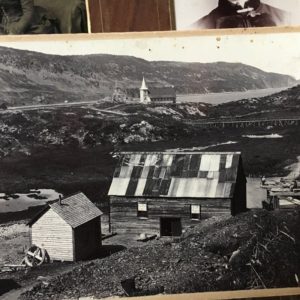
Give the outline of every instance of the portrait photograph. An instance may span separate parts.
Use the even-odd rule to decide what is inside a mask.
[[[0,35],[40,34],[73,33],[88,33],[86,2],[85,0],[0,0]]]
[[[186,0],[174,0],[175,6],[176,26],[177,30],[212,29],[235,28],[267,27],[286,26],[296,26],[300,25],[299,19],[300,11],[300,5],[299,1],[295,0],[282,1],[278,0]]]
[[[50,40],[46,37],[0,38],[0,296],[4,299],[76,299],[180,294],[214,292],[252,291],[290,288],[299,295],[300,261],[300,104],[300,31],[279,33],[233,34],[212,35],[167,33],[160,36],[149,34],[92,36],[54,35]]]

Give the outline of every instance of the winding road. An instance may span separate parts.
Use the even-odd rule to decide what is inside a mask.
[[[71,102],[65,103],[47,104],[33,105],[23,106],[9,107],[4,111],[16,111],[20,110],[23,111],[38,110],[61,107],[72,107],[77,106],[98,104],[100,102],[96,101],[83,101],[79,102]],[[106,114],[111,114],[120,116],[124,116],[131,115],[124,112],[118,111],[113,111],[112,109],[116,107],[112,107],[109,109],[99,109],[94,107],[90,107],[93,109]]]

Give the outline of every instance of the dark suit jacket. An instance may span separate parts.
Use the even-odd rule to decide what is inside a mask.
[[[5,29],[8,33],[17,34],[24,33],[29,27],[33,17],[33,0],[0,0],[0,6],[2,13],[2,24]]]
[[[60,33],[78,33],[87,32],[87,14],[86,9],[85,0],[34,0],[34,4],[41,7],[45,8],[48,12],[58,20],[59,28]]]
[[[245,8],[250,7],[254,9],[253,13],[249,14],[240,14],[236,11],[242,8],[232,4],[226,0],[219,0],[218,7],[212,11],[207,15],[194,23],[189,27],[192,29],[212,29],[225,28],[248,27],[260,27],[275,26],[286,25],[289,17],[288,13],[284,11],[263,3],[258,0],[250,0],[245,4]]]
[[[0,22],[2,34],[29,34],[52,33],[56,33],[60,32],[65,33],[74,33],[87,32],[87,20],[85,2],[84,0],[0,0]]]

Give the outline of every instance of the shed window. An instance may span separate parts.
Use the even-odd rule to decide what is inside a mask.
[[[140,218],[148,218],[148,205],[144,203],[138,203],[137,216]]]
[[[196,220],[200,220],[201,218],[201,206],[199,205],[191,205],[191,219]]]

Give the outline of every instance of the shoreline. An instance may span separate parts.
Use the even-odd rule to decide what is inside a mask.
[[[230,102],[234,102],[247,99],[256,98],[260,98],[269,96],[273,94],[278,93],[287,89],[291,88],[292,86],[287,87],[271,88],[264,89],[260,89],[243,91],[239,91],[221,92],[217,93],[211,92],[207,93],[177,94],[177,104],[190,103],[203,103],[212,104],[213,106]]]

